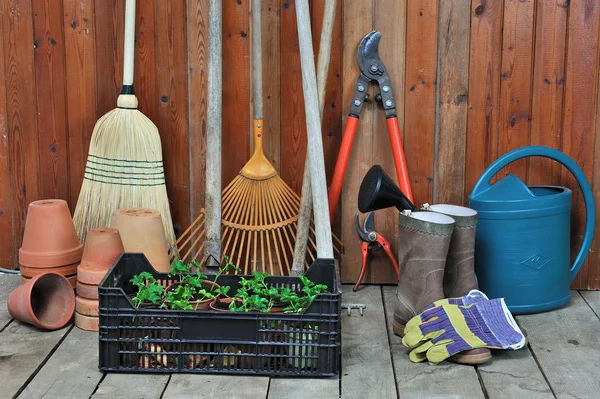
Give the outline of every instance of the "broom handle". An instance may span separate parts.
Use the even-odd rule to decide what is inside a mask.
[[[206,268],[218,267],[221,260],[221,183],[222,117],[222,11],[221,0],[210,0],[209,5],[208,59],[207,102],[207,116],[206,120],[207,126],[205,188],[205,216],[206,214],[204,255]]]
[[[293,262],[291,274],[295,276],[303,274],[309,230],[312,212],[312,190],[310,178],[310,169],[309,159],[307,155],[305,162],[302,190],[297,231]],[[327,79],[331,53],[333,28],[335,20],[336,6],[337,0],[325,1],[324,10],[324,16],[321,34],[317,66],[317,84],[320,113],[320,120],[322,120],[323,114]]]
[[[261,0],[253,0],[251,8],[252,12],[252,74],[253,96],[254,120],[263,120],[263,104],[262,81],[262,42],[261,37],[262,33],[261,12]]]
[[[136,0],[126,0],[125,15],[124,45],[123,84],[123,91],[130,89],[131,93],[121,93],[124,94],[133,94],[134,64],[135,25],[136,11]]]
[[[307,155],[309,161],[315,224],[317,247],[317,257],[333,259],[333,249],[331,229],[328,207],[327,191],[323,150],[321,121],[319,107],[319,101],[317,93],[317,86],[309,9],[308,0],[296,0],[296,12],[302,74],[302,82],[306,114],[307,133],[308,137]]]

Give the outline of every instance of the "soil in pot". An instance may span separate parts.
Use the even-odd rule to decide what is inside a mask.
[[[211,302],[210,303],[210,309],[218,311],[230,311],[229,308],[231,302],[232,302],[233,298],[220,298]],[[237,305],[238,306],[242,306],[242,301],[236,299]]]

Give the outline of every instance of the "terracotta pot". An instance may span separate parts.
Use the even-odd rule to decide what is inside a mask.
[[[197,300],[189,301],[189,304],[196,310],[208,310],[210,307],[210,303],[214,300],[211,298],[201,300]],[[211,281],[202,281],[202,288],[208,291],[213,285],[213,292],[221,286]],[[169,291],[174,290],[179,286],[180,282],[175,282],[165,287],[165,292]],[[220,295],[215,295],[218,301],[221,297]]]
[[[99,317],[89,316],[82,315],[75,311],[75,324],[78,328],[89,331],[99,331]]]
[[[35,276],[31,280],[15,289],[10,295],[8,301],[8,309],[11,316],[23,322],[31,324],[39,328],[50,330],[60,329],[66,325],[72,318],[75,306],[75,295],[72,287],[68,280],[62,275],[55,273],[48,273]]]
[[[93,285],[98,285],[115,262],[120,255],[125,252],[119,230],[112,228],[97,228],[87,232],[81,263],[78,269],[78,280],[83,283]]]
[[[72,274],[74,275],[66,276],[64,277],[68,280],[74,290],[76,288],[77,276],[76,274]],[[21,280],[21,284],[25,284],[32,279],[29,277],[22,276]]]
[[[75,303],[75,311],[81,315],[88,316],[99,316],[98,311],[99,301],[91,299],[84,298],[77,296]]]
[[[143,253],[156,271],[161,272],[170,272],[170,264],[168,256],[168,245],[165,236],[160,213],[157,210],[145,208],[129,208],[127,209],[118,209],[113,214],[111,223],[111,227],[119,230],[123,244],[125,252],[130,252]]]
[[[20,270],[22,276],[30,278],[40,274],[49,273],[57,273],[66,276],[72,275],[76,274],[78,269],[79,263],[69,265],[54,267],[35,268],[21,265]]]
[[[214,300],[210,302],[210,309],[213,310],[224,312],[229,312],[229,306],[233,299],[234,298],[219,298],[218,300]],[[241,300],[237,300],[238,306],[241,306],[242,303]]]
[[[96,301],[99,297],[98,292],[98,286],[96,285],[91,285],[82,283],[78,281],[77,280],[76,287],[76,291],[77,295],[83,298],[92,299],[96,299]]]
[[[79,241],[66,201],[58,199],[50,199],[31,202],[28,209],[22,246],[19,250],[19,263],[24,266],[33,267],[53,267],[73,264],[80,262],[84,246]]]

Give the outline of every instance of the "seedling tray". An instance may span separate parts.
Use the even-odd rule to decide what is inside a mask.
[[[183,311],[135,307],[131,300],[137,289],[130,281],[133,276],[146,270],[165,286],[173,281],[167,274],[155,271],[144,255],[136,253],[125,253],[120,256],[99,285],[99,368],[104,371],[118,372],[192,373],[252,374],[256,375],[317,377],[338,375],[340,369],[341,329],[341,284],[338,265],[334,259],[317,259],[304,275],[317,284],[327,284],[328,294],[319,294],[304,313],[224,312],[212,310]],[[302,282],[296,277],[268,277],[266,283],[278,287],[287,287],[296,292],[301,292]],[[238,290],[241,275],[221,275],[217,282],[221,285],[230,285],[232,294]]]

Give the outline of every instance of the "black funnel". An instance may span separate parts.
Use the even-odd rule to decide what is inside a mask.
[[[400,211],[407,210],[416,211],[414,204],[409,200],[394,182],[384,171],[380,165],[373,165],[364,177],[359,190],[358,199],[358,210],[363,213],[391,207],[395,207]]]

